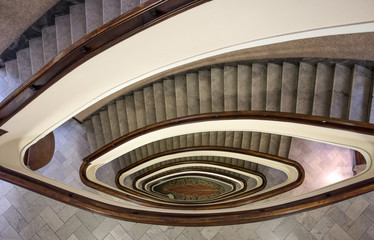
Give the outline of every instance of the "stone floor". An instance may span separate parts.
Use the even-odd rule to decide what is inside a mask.
[[[199,239],[208,240],[212,239],[216,240],[273,239],[334,239],[338,240],[345,239],[374,239],[374,191],[336,204],[310,211],[268,221],[258,223],[212,227],[176,227],[153,225],[121,221],[109,218],[76,208],[53,200],[0,180],[0,239],[34,239],[70,239],[105,239],[154,240],[158,239],[173,240],[192,240]],[[56,145],[63,146],[65,151],[56,150],[52,164],[39,171],[56,179],[79,188],[86,188],[80,182],[75,170],[82,158],[88,151],[85,143],[84,130],[73,120],[66,123],[60,128],[55,131],[56,139]],[[328,157],[335,159],[337,155],[332,153]],[[302,151],[312,157],[313,152]]]

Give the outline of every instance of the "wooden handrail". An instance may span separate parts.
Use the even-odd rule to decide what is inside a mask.
[[[265,199],[288,191],[301,185],[305,176],[304,170],[300,164],[292,160],[281,157],[263,153],[255,152],[250,150],[227,147],[205,146],[201,147],[193,147],[170,150],[153,155],[132,164],[118,172],[115,182],[118,188],[125,192],[121,192],[92,181],[86,176],[86,171],[91,162],[83,161],[80,170],[80,177],[83,183],[90,187],[116,197],[135,202],[150,207],[159,207],[172,209],[205,210],[235,207],[245,204]],[[258,195],[250,196],[255,192],[251,191],[242,193],[232,199],[229,202],[213,201],[208,205],[190,204],[183,204],[177,205],[166,202],[155,202],[154,198],[125,187],[119,183],[119,179],[122,174],[132,168],[156,158],[173,154],[194,151],[207,151],[210,150],[215,150],[224,152],[237,153],[264,158],[270,161],[280,162],[280,163],[294,167],[298,173],[298,178],[294,181],[286,185]],[[170,164],[173,165],[188,163],[206,163],[218,166],[223,166],[254,174],[260,176],[266,185],[266,178],[261,173],[255,172],[236,166],[228,164],[208,161],[186,161]],[[165,167],[163,166],[154,170],[155,171]],[[265,186],[264,184],[261,188],[262,190]]]
[[[243,197],[248,196],[262,190],[266,187],[267,183],[266,177],[262,173],[258,172],[251,171],[247,169],[239,167],[234,166],[229,164],[225,164],[216,162],[190,160],[192,161],[187,161],[175,163],[168,164],[152,170],[135,178],[133,181],[133,188],[136,190],[136,186],[134,184],[138,179],[146,175],[146,174],[154,172],[163,169],[164,167],[175,166],[187,163],[204,163],[211,164],[212,167],[217,166],[224,166],[239,170],[245,172],[250,173],[254,175],[259,176],[263,181],[261,185],[249,191],[247,191],[240,195],[236,195],[235,193],[228,195],[230,196],[235,194],[235,198]],[[201,201],[196,201],[183,203],[170,199],[166,199],[165,202],[178,203],[181,205],[181,209],[190,209],[188,205],[207,204],[218,203],[223,200],[221,197],[216,199]],[[118,188],[126,192],[130,191],[139,196],[147,198],[148,196],[138,192],[132,190],[124,186],[119,183],[119,178],[116,177],[116,184]],[[192,170],[195,168],[187,168],[187,170]],[[226,201],[228,196],[225,196],[224,199]],[[179,172],[183,172],[180,169]],[[191,209],[196,209],[195,207]],[[202,173],[206,171],[204,170]]]
[[[161,178],[170,174],[179,173],[178,175],[173,176],[165,177],[163,181],[168,181],[176,178],[193,176],[196,177],[203,177],[212,179],[224,182],[229,185],[233,184],[232,187],[233,187],[232,192],[236,191],[237,192],[241,192],[245,190],[247,187],[247,181],[246,183],[243,179],[237,178],[239,177],[229,175],[229,174],[213,170],[204,170],[204,173],[188,173],[190,170],[186,169],[182,169],[182,170],[169,171],[167,175],[160,175]],[[226,179],[222,177],[217,176],[213,176],[205,173],[213,173],[215,174],[233,178],[237,181],[242,183],[243,184],[243,188],[237,191],[236,190],[236,186],[233,183]],[[145,185],[151,181],[155,180],[157,178],[150,178],[145,180],[142,184],[142,191],[146,191]],[[153,183],[150,187],[151,189],[158,183]],[[222,195],[227,196],[227,193]],[[196,170],[194,169],[195,170],[191,170],[192,171]],[[219,198],[221,197],[216,197]]]
[[[154,224],[158,224],[178,226],[208,226],[225,225],[247,223],[272,219],[299,212],[313,209],[335,203],[374,190],[374,177],[354,183],[348,185],[334,190],[330,190],[313,196],[279,205],[251,210],[245,210],[233,212],[208,213],[204,214],[198,213],[172,213],[147,210],[134,209],[106,203],[78,194],[72,192],[5,167],[0,165],[0,179],[4,180],[54,199],[64,202],[83,209],[90,210],[123,220]],[[370,135],[374,135],[374,126],[370,124],[353,121],[325,118],[321,117],[305,116],[298,114],[292,114],[269,112],[253,112],[253,114],[240,112],[237,114],[249,117],[277,121],[292,122],[309,125],[320,126],[328,128],[338,129]],[[86,158],[87,164],[91,164],[89,158]]]
[[[88,34],[66,49],[53,59],[28,80],[19,87],[10,95],[0,103],[0,126],[1,126],[43,92],[58,81],[64,76],[80,65],[101,52],[125,39],[130,37],[143,30],[153,26],[170,17],[211,0],[174,0],[170,1],[164,0],[149,0],[143,4],[112,20]]]

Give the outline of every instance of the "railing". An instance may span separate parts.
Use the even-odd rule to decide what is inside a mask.
[[[358,182],[352,183],[338,189],[328,190],[313,196],[279,205],[251,210],[243,210],[234,212],[208,213],[169,213],[156,211],[133,209],[114,205],[98,201],[66,190],[15,171],[0,166],[0,178],[44,195],[75,206],[105,214],[114,217],[126,220],[147,223],[157,224],[195,226],[200,225],[208,226],[229,224],[236,223],[234,224],[262,221],[283,216],[289,214],[324,206],[340,201],[374,190],[374,177],[369,177]],[[352,121],[333,119],[321,117],[304,116],[297,114],[289,114],[265,112],[239,112],[237,118],[249,117],[253,119],[264,119],[273,121],[290,122],[305,125],[318,126],[322,126],[329,129],[337,129],[346,131],[347,133],[352,132],[368,135],[374,135],[374,125]],[[108,152],[109,144],[102,149],[86,158],[85,164],[89,165],[92,160],[105,152]],[[196,116],[186,117],[183,121],[191,121],[191,118],[202,119],[207,116],[215,118],[213,114],[206,114],[203,116]],[[222,113],[223,119],[235,113]],[[136,133],[130,133],[125,137],[133,138]],[[142,131],[150,130],[146,128],[135,132],[140,135]],[[161,127],[160,125],[166,123],[158,123],[153,127]],[[175,124],[182,121],[178,120]]]
[[[94,31],[88,34],[62,52],[18,88],[14,92],[1,102],[0,107],[0,127],[33,100],[67,74],[77,67],[96,55],[123,40],[166,19],[210,0],[174,0],[170,1],[164,0],[150,0],[145,3],[110,21]]]

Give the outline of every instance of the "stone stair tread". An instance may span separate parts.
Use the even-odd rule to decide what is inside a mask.
[[[252,72],[251,66],[245,65],[238,65],[237,70],[238,71],[237,75],[238,83],[237,82],[238,100],[237,107],[239,111],[242,110],[251,110],[251,89],[252,85],[251,80],[251,70]]]
[[[281,136],[276,134],[271,134],[270,142],[269,147],[268,153],[272,155],[278,155],[279,149],[281,138]]]
[[[100,0],[85,0],[85,4],[86,22],[86,27],[87,33],[91,32],[102,25],[103,25],[103,14],[102,1]]]
[[[136,7],[140,4],[140,1],[138,0],[121,0],[121,14],[122,14]]]
[[[103,22],[104,24],[113,19],[121,15],[121,1],[119,0],[102,0],[103,8]]]
[[[281,101],[280,108],[280,112],[295,112],[296,110],[297,91],[298,87],[298,66],[295,65],[290,63],[285,62],[283,63],[282,76]]]
[[[141,91],[135,91],[134,94],[135,112],[136,112],[137,126],[138,129],[146,126],[146,115],[145,110],[144,95],[143,91],[139,90]],[[148,151],[146,146],[142,146],[141,149],[142,154],[143,158],[147,157],[148,155]]]
[[[130,132],[136,130],[137,128],[136,107],[135,109],[135,106],[134,95],[129,95],[125,96],[125,101],[126,111],[129,129]],[[135,152],[136,157],[136,161],[137,161],[143,158],[142,152],[141,149],[136,149]]]
[[[281,88],[282,80],[282,66],[277,64],[269,63],[267,67],[267,71],[266,98],[266,111],[279,111],[280,109]]]
[[[224,111],[236,111],[237,109],[237,98],[238,100],[237,93],[238,89],[237,88],[237,67],[225,66],[224,69]]]
[[[289,153],[291,145],[292,138],[288,136],[281,136],[281,139],[279,147],[278,156],[279,156],[283,157],[288,158]]]
[[[355,65],[353,72],[353,81],[352,85],[350,102],[349,107],[349,120],[352,120],[366,122],[367,120],[368,110],[369,96],[370,92],[372,75],[370,70],[359,65]]]
[[[18,66],[17,59],[13,60],[5,62],[5,70],[6,74],[4,78],[6,87],[1,93],[4,97],[4,98],[10,94],[12,92],[18,87],[21,85],[21,82],[19,78]]]
[[[315,87],[316,69],[315,66],[302,62],[301,61],[299,68],[299,73],[297,97],[296,112],[296,113],[305,114],[312,114],[313,104],[314,91]]]
[[[208,113],[212,111],[211,86],[211,80],[210,71],[206,70],[201,70],[198,72],[199,92],[199,96],[200,102],[199,100],[200,106],[199,105],[200,110],[200,113]]]
[[[43,28],[42,31],[43,48],[44,56],[44,61],[46,64],[52,60],[53,58],[57,56],[57,50],[56,31],[56,27],[54,26],[48,26],[50,27]]]
[[[72,41],[73,43],[77,41],[83,37],[87,32],[86,27],[85,5],[84,3],[83,3],[79,4],[77,4],[70,6],[70,15],[71,31],[71,35]]]
[[[252,92],[251,96],[252,110],[265,110],[266,108],[266,65],[255,63],[253,64],[252,65]]]
[[[103,147],[105,144],[104,135],[102,126],[100,118],[101,117],[97,114],[92,117],[92,121],[95,135],[97,146],[99,148]]]
[[[116,108],[117,112],[118,120],[120,135],[122,136],[128,133],[129,131],[127,119],[126,108],[124,99],[117,99],[115,105],[116,103]],[[134,162],[136,158],[134,153],[132,151],[130,154],[126,154],[123,156],[123,160],[121,157],[120,159],[120,163],[121,167],[124,167],[132,163],[133,160]]]
[[[223,70],[219,68],[212,68],[211,71],[211,88],[212,94],[211,92],[212,106],[212,112],[223,112],[224,110],[224,97],[223,88],[224,90]]]
[[[261,133],[257,132],[252,132],[251,137],[251,141],[250,150],[255,151],[259,151],[259,147],[261,138]]]
[[[32,73],[33,74],[37,73],[41,68],[45,66],[43,48],[43,42],[41,37],[37,38],[36,38],[29,40],[30,52],[31,65]]]
[[[270,139],[271,138],[271,134],[265,133],[261,133],[261,135],[259,147],[259,152],[266,153],[268,153],[269,149]]]
[[[154,97],[153,88],[152,86],[148,86],[143,89],[144,96],[144,100],[146,119],[146,125],[150,125],[156,123],[156,117],[155,108]],[[159,151],[159,145],[158,143],[154,143],[152,144],[148,144],[147,147],[148,153],[151,155]]]
[[[316,77],[315,90],[313,104],[313,108],[312,115],[323,116],[329,117],[330,113],[330,109],[332,96],[333,82],[333,68],[327,64],[319,63],[317,65]]]
[[[99,112],[100,119],[102,126],[102,128],[104,136],[104,143],[106,144],[110,143],[113,139],[112,136],[110,123],[108,111],[106,110]]]
[[[20,82],[24,82],[29,79],[32,75],[31,59],[30,54],[30,49],[28,48],[26,48],[19,51],[18,50],[16,54],[17,56],[17,63],[18,67],[19,79],[22,81]]]
[[[163,83],[159,82],[160,83],[154,83],[153,85],[154,97],[155,109],[156,117],[156,121],[159,122],[166,120],[166,114],[165,103],[165,99],[164,94]],[[159,151],[162,152],[166,150],[166,142],[167,141],[163,140],[159,142]]]
[[[351,73],[351,69],[340,64],[336,64],[334,74],[334,80],[332,96],[331,105],[330,116],[334,118],[348,119],[348,110],[351,88],[352,84]]]
[[[120,131],[119,123],[116,104],[114,103],[112,103],[108,105],[108,114],[110,127],[111,131],[111,135],[113,140],[117,139],[121,136]]]
[[[86,131],[89,147],[91,153],[97,150],[98,148],[96,141],[96,139],[93,124],[92,119],[89,119],[85,121],[84,124]]]
[[[72,44],[71,29],[70,18],[70,14],[66,14],[68,15],[59,16],[55,18],[56,34],[57,46],[57,50],[58,54],[60,53]]]

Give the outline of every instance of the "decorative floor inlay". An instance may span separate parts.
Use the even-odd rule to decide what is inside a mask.
[[[209,181],[197,178],[182,178],[180,179],[174,179],[164,183],[155,187],[155,191],[166,195],[170,198],[178,200],[200,200],[211,199],[225,193],[225,188],[219,184]]]

